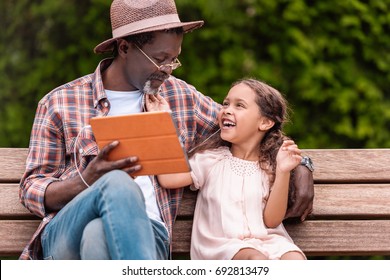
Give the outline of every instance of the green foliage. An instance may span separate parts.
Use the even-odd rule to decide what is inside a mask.
[[[296,0],[292,1],[218,0],[210,1],[204,0],[192,1],[178,1],[179,9],[187,15],[195,14],[205,19],[205,26],[202,31],[186,37],[184,42],[183,75],[186,80],[190,80],[202,91],[218,100],[222,99],[232,81],[242,77],[254,76],[267,82],[282,91],[289,101],[294,113],[286,130],[302,147],[319,148],[346,147],[388,147],[390,143],[389,91],[390,43],[389,31],[390,17],[388,1],[322,1]]]
[[[0,59],[0,86],[1,90],[0,99],[0,146],[13,147],[24,147],[28,145],[29,137],[37,103],[44,95],[57,86],[93,71],[101,57],[93,54],[93,47],[105,38],[111,36],[111,30],[108,24],[109,18],[109,1],[99,0],[86,1],[66,0],[43,0],[37,1],[21,0],[15,1],[5,0],[0,2],[0,20],[2,28],[0,44],[0,51],[2,55]]]
[[[181,19],[185,21],[204,19],[206,24],[203,28],[185,36],[181,58],[183,65],[175,74],[194,85],[201,91],[219,101],[223,99],[233,81],[243,77],[255,77],[265,81],[285,94],[294,113],[286,130],[302,148],[347,148],[390,147],[390,94],[389,89],[390,71],[390,4],[388,0],[347,0],[343,1],[277,0],[177,0],[177,4]],[[27,146],[29,134],[37,101],[46,93],[57,86],[75,78],[93,71],[101,57],[91,52],[95,45],[111,36],[109,21],[109,0],[91,0],[87,1],[63,0],[17,1],[5,0],[0,2],[0,21],[2,28],[0,44],[0,90],[0,146]]]

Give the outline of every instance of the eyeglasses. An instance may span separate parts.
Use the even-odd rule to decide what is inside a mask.
[[[181,65],[181,64],[177,57],[173,62],[172,62],[168,64],[158,65],[143,51],[142,50],[139,46],[135,45],[140,52],[151,62],[156,66],[159,71],[163,71],[164,67],[165,69],[169,67],[172,70],[174,70],[180,67]]]

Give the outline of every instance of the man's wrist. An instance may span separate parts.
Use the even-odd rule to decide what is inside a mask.
[[[310,170],[312,173],[314,170],[314,165],[310,157],[306,156],[302,157],[302,159],[300,163],[300,165],[304,166]]]

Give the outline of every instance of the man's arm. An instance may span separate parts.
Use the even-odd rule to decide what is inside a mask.
[[[314,187],[313,174],[306,166],[300,165],[294,169],[294,176],[291,177],[291,196],[289,202],[289,207],[286,214],[285,218],[300,217],[301,221],[304,221],[308,215],[312,212],[313,208],[314,191]]]
[[[122,170],[126,172],[130,175],[135,172],[141,169],[141,165],[137,164],[138,159],[135,157],[129,157],[115,161],[109,161],[108,158],[109,153],[119,145],[119,141],[114,141],[105,146],[93,160],[88,165],[82,174],[83,180],[78,176],[62,181],[56,181],[48,185],[44,198],[45,207],[47,212],[58,211],[61,209],[78,194],[88,187],[84,184],[86,183],[90,186],[102,176],[108,172],[114,170]]]

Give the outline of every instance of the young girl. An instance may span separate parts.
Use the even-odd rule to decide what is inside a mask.
[[[191,259],[235,259],[239,260],[262,259],[305,259],[303,252],[295,245],[282,224],[287,209],[290,172],[301,162],[301,152],[293,141],[286,138],[281,130],[287,116],[287,103],[278,91],[262,82],[252,79],[245,79],[234,83],[224,101],[219,116],[220,133],[200,144],[190,156],[191,172],[187,173],[158,175],[159,183],[166,188],[177,188],[190,185],[199,191],[194,216],[191,247]],[[149,111],[168,107],[163,98],[157,95],[148,97],[146,103]]]

